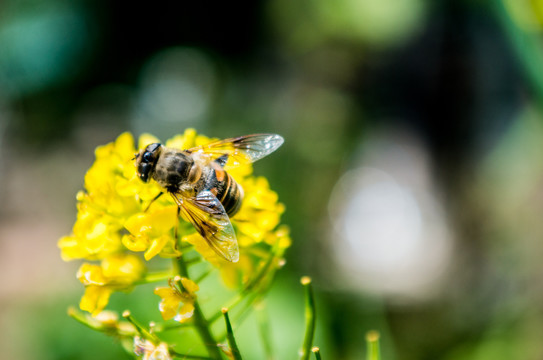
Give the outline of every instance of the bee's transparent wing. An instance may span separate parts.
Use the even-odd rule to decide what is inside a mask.
[[[194,197],[184,197],[179,194],[170,193],[186,218],[191,222],[198,232],[215,252],[223,258],[231,262],[237,262],[239,259],[239,250],[235,232],[229,218],[220,201],[209,191],[203,191]]]
[[[213,160],[218,160],[224,165],[228,159],[232,159],[228,164],[231,166],[237,166],[242,164],[246,164],[254,162],[268,155],[276,150],[283,144],[284,140],[280,135],[274,134],[255,134],[222,140],[205,145],[186,150],[193,153],[199,153]]]

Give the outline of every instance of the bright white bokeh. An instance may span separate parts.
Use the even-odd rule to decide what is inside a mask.
[[[375,135],[367,141],[356,161],[356,167],[346,172],[337,183],[331,196],[329,209],[334,231],[331,235],[329,244],[339,271],[347,280],[342,286],[352,290],[369,292],[404,300],[424,299],[435,295],[439,290],[437,286],[450,262],[452,254],[452,241],[450,232],[445,220],[445,214],[434,186],[425,151],[416,138],[402,132],[388,132]]]

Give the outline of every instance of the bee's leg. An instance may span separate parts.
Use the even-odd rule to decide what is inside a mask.
[[[181,207],[179,205],[177,208],[177,222],[174,231],[175,246],[175,250],[177,250],[180,243],[180,239],[178,237],[178,233]]]
[[[160,192],[156,197],[152,199],[145,209],[144,212],[147,212],[154,201],[155,201],[163,195],[163,192]]]

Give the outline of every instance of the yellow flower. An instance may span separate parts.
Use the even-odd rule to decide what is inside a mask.
[[[255,242],[261,242],[268,233],[270,232],[279,224],[281,215],[285,210],[284,205],[278,202],[278,197],[276,193],[269,189],[269,182],[263,177],[245,179],[240,181],[246,193],[240,211],[234,218],[237,226],[240,246],[248,246]]]
[[[81,259],[95,260],[103,258],[123,250],[122,237],[126,221],[134,215],[143,211],[148,203],[162,190],[158,184],[144,184],[137,177],[134,165],[133,158],[136,151],[133,137],[128,133],[122,133],[115,142],[97,148],[95,161],[85,176],[85,191],[79,192],[77,196],[78,204],[78,216],[71,235],[60,238],[59,245],[64,260]],[[148,134],[141,137],[151,140]]]
[[[80,210],[75,224],[73,230],[73,234],[69,236],[65,236],[60,239],[58,244],[61,249],[61,256],[65,261],[82,258],[91,260],[103,258],[105,256],[119,251],[121,245],[119,232],[121,227],[111,223],[109,219],[105,216],[97,213],[89,212],[85,210]]]
[[[169,242],[170,244],[170,249],[175,249],[176,245],[170,231],[176,226],[178,221],[177,214],[177,205],[172,205],[144,213],[138,213],[129,218],[125,223],[125,227],[131,234],[124,236],[122,242],[125,247],[133,251],[145,251],[144,258],[149,260],[161,252]],[[181,252],[175,251],[171,251],[172,256],[179,256]]]
[[[115,142],[96,148],[96,160],[85,176],[85,191],[78,194],[78,216],[71,235],[60,238],[59,245],[64,260],[81,259],[98,260],[127,249],[133,251],[144,251],[145,260],[149,260],[158,255],[165,257],[174,257],[180,254],[172,232],[177,222],[176,206],[171,198],[163,196],[157,200],[147,209],[153,198],[163,190],[155,181],[144,183],[137,177],[133,159],[136,150],[133,137],[128,133],[122,133]],[[232,167],[227,163],[225,168],[241,186],[244,190],[244,198],[241,209],[231,220],[237,232],[238,241],[241,248],[248,247],[260,242],[278,226],[284,207],[278,200],[277,194],[269,188],[268,182],[264,177],[253,178],[251,164]],[[183,135],[178,135],[166,141],[166,146],[184,149],[206,144],[214,140],[197,134],[194,129],[187,129]],[[140,148],[158,140],[150,134],[141,135],[138,142]],[[180,236],[189,236],[196,232],[193,227],[185,226]],[[202,255],[206,256],[208,251],[201,247]]]
[[[136,255],[123,255],[119,254],[103,259],[100,265],[96,265],[85,263],[80,267],[77,273],[77,277],[85,286],[85,292],[81,300],[80,305],[81,310],[87,311],[96,316],[104,309],[108,302],[111,294],[116,290],[125,290],[130,289],[135,281],[141,279],[145,270],[144,264]]]
[[[157,295],[162,299],[159,305],[159,309],[164,320],[174,319],[175,321],[184,322],[188,320],[194,314],[194,300],[197,298],[195,292],[199,290],[199,286],[193,281],[183,277],[177,277],[170,281],[170,287],[157,287],[154,292]]]
[[[123,133],[115,141],[97,148],[94,162],[85,175],[84,189],[77,194],[77,217],[71,233],[58,241],[62,259],[67,260],[83,259],[89,261],[82,264],[77,272],[77,277],[86,288],[79,305],[81,310],[91,313],[72,316],[94,329],[119,338],[125,346],[133,340],[134,352],[144,360],[166,360],[182,355],[173,351],[161,338],[166,322],[154,322],[147,328],[134,319],[127,310],[123,315],[127,321],[119,321],[116,314],[105,311],[112,293],[120,291],[129,292],[135,285],[163,281],[170,277],[169,286],[156,287],[154,291],[162,318],[182,323],[192,321],[197,328],[209,322],[198,309],[197,294],[200,286],[185,274],[199,274],[201,279],[209,274],[219,276],[227,287],[239,289],[235,303],[250,305],[255,295],[262,294],[269,288],[275,273],[284,263],[282,255],[291,242],[288,227],[280,224],[281,216],[285,209],[265,177],[254,177],[252,164],[239,164],[236,156],[230,156],[223,168],[240,186],[244,195],[239,211],[230,218],[239,246],[239,262],[230,262],[219,255],[188,220],[171,196],[159,194],[168,192],[152,179],[144,183],[138,176],[134,160],[140,149],[161,141],[149,134],[143,134],[136,140],[128,133]],[[194,129],[188,129],[183,133],[163,142],[164,146],[182,150],[204,145],[216,140],[200,135]],[[174,258],[169,262],[158,258]],[[202,334],[202,341],[209,343]]]
[[[271,189],[266,178],[252,176],[253,169],[251,164],[233,166],[227,161],[225,169],[243,189],[244,197],[240,211],[230,219],[235,230],[240,250],[240,259],[238,263],[231,263],[219,257],[196,231],[192,225],[177,215],[177,206],[170,196],[162,196],[153,201],[159,193],[165,191],[154,180],[144,184],[138,177],[134,163],[134,156],[141,148],[160,140],[149,134],[143,134],[135,141],[131,134],[123,133],[114,142],[98,147],[95,152],[96,160],[85,175],[85,189],[77,194],[77,218],[71,234],[61,238],[58,243],[62,258],[67,261],[77,259],[101,261],[100,265],[84,263],[77,275],[85,286],[85,293],[80,304],[80,308],[95,314],[106,307],[112,292],[129,289],[135,281],[141,278],[145,268],[139,257],[124,255],[142,251],[144,260],[149,261],[156,257],[177,257],[194,249],[202,257],[219,270],[224,283],[233,288],[244,285],[277,244],[283,249],[290,245],[288,229],[279,223],[285,206],[279,202],[277,194]],[[203,145],[215,140],[198,134],[194,129],[188,129],[181,135],[177,135],[165,142],[165,146],[182,149]],[[170,288],[159,291],[164,300],[164,309],[178,300],[176,293]],[[181,318],[190,312],[191,301],[182,301],[184,308],[173,315]],[[166,310],[167,317],[173,310]]]

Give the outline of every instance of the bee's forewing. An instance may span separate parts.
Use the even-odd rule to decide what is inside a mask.
[[[268,155],[276,150],[283,144],[284,140],[280,135],[274,134],[255,134],[222,140],[205,145],[188,149],[189,152],[196,152],[215,160],[227,154],[230,161],[227,163],[231,166],[235,166],[254,162]]]
[[[216,253],[223,258],[231,262],[237,262],[239,259],[239,250],[235,232],[229,218],[220,201],[209,191],[202,191],[195,197],[183,197],[179,194],[171,194],[185,216],[193,225],[199,233]]]

